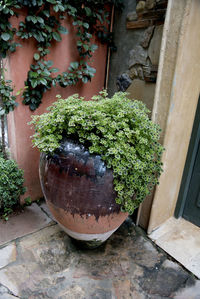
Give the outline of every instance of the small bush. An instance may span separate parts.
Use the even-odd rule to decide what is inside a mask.
[[[2,217],[6,219],[8,214],[12,212],[14,207],[18,204],[19,204],[20,196],[24,194],[26,189],[23,186],[24,180],[23,176],[23,172],[20,168],[19,170],[17,163],[13,160],[5,160],[4,158],[0,157],[0,214]]]

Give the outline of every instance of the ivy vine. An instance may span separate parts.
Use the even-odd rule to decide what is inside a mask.
[[[23,95],[23,103],[29,106],[33,112],[39,106],[42,101],[43,95],[45,92],[58,84],[63,87],[77,84],[81,80],[84,84],[91,80],[95,73],[95,69],[90,66],[90,59],[98,46],[92,42],[94,36],[103,43],[107,43],[114,50],[113,35],[108,31],[109,15],[109,6],[113,5],[118,8],[122,8],[123,0],[108,0],[104,1],[100,0],[45,0],[34,0],[30,1],[24,0],[6,0],[1,1],[0,10],[1,21],[0,28],[0,54],[3,59],[11,52],[14,52],[20,44],[15,42],[15,35],[22,40],[34,39],[36,43],[37,47],[33,57],[33,61],[28,72]],[[79,54],[79,60],[71,62],[69,67],[66,66],[66,71],[56,76],[55,74],[59,71],[53,64],[53,61],[48,61],[45,57],[50,53],[50,49],[53,44],[62,40],[62,35],[68,33],[68,29],[63,26],[63,20],[68,17],[71,17],[72,23],[76,30],[77,40],[76,46]],[[11,24],[9,19],[13,16],[18,16],[24,8],[26,12],[26,16],[24,20],[19,23],[19,28],[14,28]]]

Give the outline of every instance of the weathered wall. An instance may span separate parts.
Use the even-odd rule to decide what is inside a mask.
[[[169,21],[164,31],[162,47],[162,55],[156,96],[156,100],[153,111],[153,119],[159,121],[165,130],[164,143],[165,151],[163,157],[164,171],[160,178],[160,184],[156,189],[153,203],[148,231],[151,232],[162,224],[166,220],[173,215],[178,196],[189,143],[200,90],[200,32],[200,0],[179,0],[175,1],[171,0],[169,2],[168,17],[177,15],[176,21],[182,22],[181,30],[177,37],[177,32],[179,24]],[[176,56],[175,69],[174,66],[174,53],[176,46],[178,50]],[[173,79],[171,83],[172,73],[174,69]],[[168,101],[165,95],[169,95]],[[172,50],[173,55],[171,55],[170,47]],[[167,80],[169,74],[169,80]]]
[[[129,53],[134,43],[138,43],[141,35],[141,30],[137,31],[138,32],[132,31],[126,31],[126,20],[127,14],[131,11],[135,10],[136,4],[136,0],[124,0],[125,6],[122,12],[118,11],[115,12],[114,23],[113,32],[114,30],[114,37],[115,43],[117,47],[117,52],[112,52],[111,56],[110,65],[109,75],[108,88],[109,94],[112,95],[117,91],[116,81],[117,77],[128,69],[129,57]]]
[[[115,15],[114,26],[115,40],[117,48],[117,52],[112,53],[111,55],[108,90],[110,95],[117,91],[126,91],[130,93],[130,98],[142,100],[150,110],[152,110],[154,98],[156,77],[159,60],[160,48],[163,28],[162,21],[155,23],[154,17],[157,17],[156,13],[160,8],[158,2],[152,1],[150,2],[154,3],[150,8],[149,3],[150,1],[139,1],[136,7],[136,1],[124,0],[125,7],[122,13],[117,11]],[[139,24],[140,29],[137,28],[139,22],[144,22],[144,26]],[[140,3],[144,4],[142,9]],[[145,25],[146,22],[152,25]],[[161,20],[165,17],[162,15]]]
[[[90,83],[85,84],[81,83],[73,87],[62,88],[58,86],[52,89],[44,94],[43,101],[39,108],[35,112],[31,112],[28,106],[23,105],[19,95],[18,100],[19,106],[14,110],[16,111],[10,113],[8,119],[8,129],[9,143],[12,156],[17,162],[20,168],[24,169],[25,185],[28,190],[25,196],[29,196],[34,200],[42,196],[39,179],[38,169],[39,161],[39,151],[35,148],[32,147],[30,136],[33,135],[33,131],[27,123],[31,120],[31,115],[40,114],[44,112],[49,105],[56,100],[55,95],[60,94],[64,97],[77,93],[89,99],[95,94],[97,94],[104,86],[106,59],[107,50],[105,46],[99,45],[99,48],[93,57],[93,67],[95,67],[97,71],[95,76]],[[20,43],[24,45],[9,57],[5,66],[8,71],[8,76],[13,82],[16,91],[24,87],[24,82],[27,77],[27,73],[32,62],[33,53],[35,52],[34,43],[28,42]],[[68,24],[69,34],[62,37],[63,38],[62,42],[55,44],[55,46],[51,48],[51,53],[48,58],[54,61],[54,67],[57,67],[62,72],[66,70],[66,65],[72,61],[76,61],[78,53],[73,49],[76,49],[76,43],[73,27]],[[19,22],[19,19],[13,19],[13,22]]]

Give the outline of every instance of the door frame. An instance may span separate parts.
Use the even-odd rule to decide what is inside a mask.
[[[199,98],[196,112],[193,127],[189,145],[188,150],[186,161],[183,173],[182,180],[179,193],[175,211],[174,216],[177,218],[182,217],[187,197],[190,184],[194,166],[195,161],[198,149],[198,147],[200,139],[200,95]]]

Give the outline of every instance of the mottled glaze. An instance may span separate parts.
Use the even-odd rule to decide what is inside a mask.
[[[91,240],[91,234],[95,235],[95,240],[97,240],[96,236],[99,236],[99,240],[101,239],[99,234],[106,235],[112,234],[126,218],[127,214],[120,211],[120,206],[115,201],[116,194],[113,188],[113,178],[112,171],[107,169],[105,164],[98,155],[90,155],[87,149],[82,145],[70,140],[63,140],[59,148],[54,155],[49,155],[41,154],[40,163],[40,177],[42,189],[49,207],[53,215],[61,226],[66,228],[66,232],[70,235],[69,231],[74,232],[70,234],[73,237],[79,234],[82,241],[83,235],[88,235],[88,240]]]

